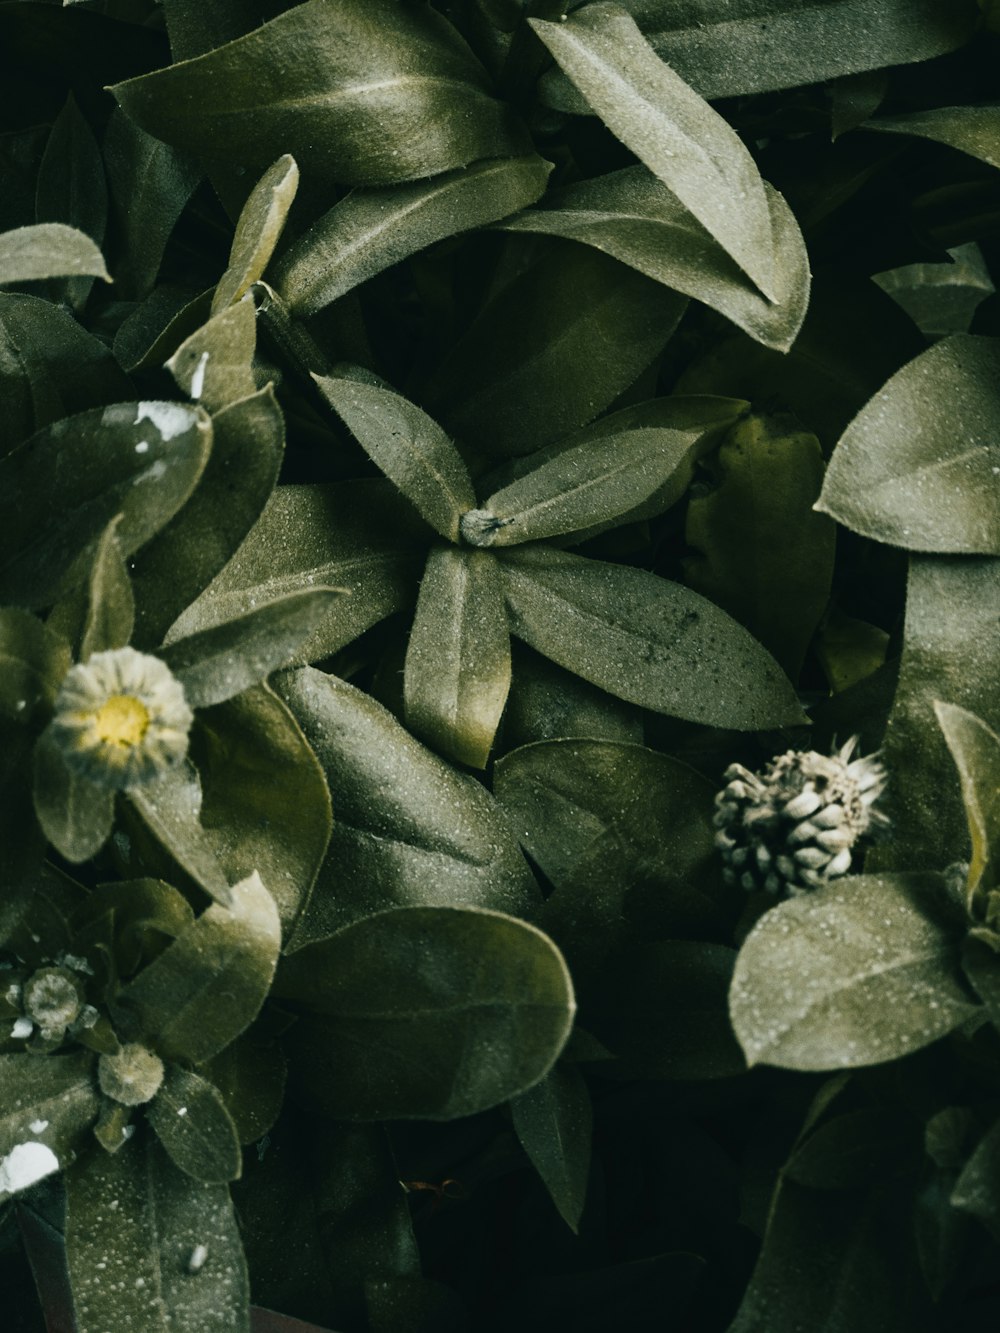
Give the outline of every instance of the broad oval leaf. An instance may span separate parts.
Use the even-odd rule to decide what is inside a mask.
[[[849,425],[832,456],[817,507],[853,530],[874,540],[916,551],[970,554],[1000,554],[1000,447],[995,424],[1000,408],[1000,340],[957,334],[936,344],[900,370]]]
[[[520,915],[530,915],[538,906],[539,892],[505,817],[481,783],[461,773],[420,744],[389,712],[360,690],[312,668],[277,675],[273,684],[295,714],[325,771],[336,813],[330,848],[305,918],[292,947],[332,932],[354,920],[399,905],[452,905],[489,908]]]
[[[43,223],[0,233],[0,284],[21,283],[61,277],[90,276],[111,281],[99,248],[89,236],[75,228],[62,223]]]
[[[622,7],[601,1],[576,11],[564,24],[530,19],[533,28],[600,118],[670,190],[770,301],[777,301],[780,289],[770,208],[764,186],[750,154],[731,126],[654,53],[631,17]]]
[[[354,191],[327,212],[302,235],[273,268],[271,281],[295,313],[308,316],[383,270],[442,239],[502,219],[532,204],[543,195],[552,164],[534,154],[526,156],[486,160],[422,181],[384,188]]]
[[[512,632],[554,661],[613,694],[646,708],[694,721],[741,731],[800,723],[804,717],[793,688],[771,656],[739,624],[713,604],[688,589],[640,569],[592,560],[540,546],[500,551]]]
[[[36,434],[0,462],[0,598],[36,608],[55,600],[62,578],[96,540],[117,512],[123,515],[116,534],[125,555],[133,553],[170,520],[192,492],[208,460],[212,437],[211,421],[201,409],[174,402],[142,402],[111,405],[59,421]]]
[[[560,953],[545,935],[526,923],[493,911],[439,907],[412,907],[380,912],[300,950],[282,964],[275,993],[305,1006],[316,1016],[301,1020],[289,1035],[294,1081],[335,1117],[351,1120],[414,1118],[438,1120],[473,1114],[515,1096],[537,1082],[552,1066],[569,1034],[575,1009],[571,980]]]
[[[968,881],[969,903],[977,896],[987,894],[1000,885],[1000,737],[973,713],[952,704],[936,702],[935,712],[958,770],[972,847]]]
[[[356,379],[312,376],[324,400],[336,411],[366,452],[439,534],[452,542],[458,541],[461,515],[475,506],[475,494],[464,462],[444,430],[423,411],[398,394]]]
[[[480,158],[503,155],[513,147],[505,107],[489,95],[486,75],[446,21],[432,11],[391,0],[368,0],[362,7],[347,0],[308,0],[242,37],[204,55],[114,86],[112,91],[127,114],[152,135],[198,156],[265,168],[294,143],[298,165],[314,179],[360,185],[384,185],[441,173]]]
[[[717,310],[763,345],[787,352],[805,319],[811,280],[808,257],[798,225],[782,196],[765,182],[764,187],[776,257],[774,302],[763,296],[699,221],[649,169],[636,165],[583,182],[545,200],[545,207],[527,211],[501,225],[505,231],[541,232],[591,245],[655,280]]]
[[[168,1067],[160,1089],[146,1111],[146,1117],[175,1166],[197,1181],[224,1183],[239,1178],[242,1162],[241,1147],[235,1126],[219,1092],[212,1084],[195,1072],[175,1065]]]
[[[280,237],[298,187],[299,173],[296,161],[290,154],[284,154],[264,174],[255,186],[241,212],[236,228],[227,268],[215,291],[212,301],[212,315],[217,314],[241,299],[255,282],[262,277]]]
[[[33,1184],[42,1177],[70,1164],[86,1144],[100,1108],[101,1098],[94,1071],[94,1056],[88,1051],[79,1050],[69,1054],[50,1054],[42,1058],[35,1054],[0,1054],[0,1200]]]
[[[944,908],[945,888],[938,874],[912,874],[852,876],[821,890],[786,901],[765,914],[747,938],[738,958],[730,995],[730,1016],[749,1065],[763,1063],[800,1071],[854,1068],[897,1059],[930,1044],[980,1012],[962,981],[958,960],[960,938],[955,928],[928,906],[936,897]]]

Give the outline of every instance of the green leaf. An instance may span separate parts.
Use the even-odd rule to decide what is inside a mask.
[[[584,1078],[575,1066],[557,1063],[541,1081],[512,1101],[510,1106],[514,1128],[522,1145],[542,1179],[562,1217],[573,1231],[577,1233],[585,1200],[591,1153],[592,1113],[590,1097]]]
[[[905,1169],[907,1156],[911,1158],[921,1151],[922,1145],[914,1133],[916,1126],[904,1121],[895,1108],[865,1107],[841,1115],[823,1123],[797,1144],[783,1170],[783,1177],[812,1188],[828,1190],[855,1189],[867,1186],[894,1165]]]
[[[104,139],[104,154],[116,222],[121,239],[120,258],[114,273],[117,294],[123,299],[141,299],[153,288],[171,232],[203,175],[194,161],[136,123],[137,119],[113,110]]]
[[[1000,1181],[1000,1122],[996,1122],[982,1139],[961,1171],[951,1196],[951,1202],[953,1206],[977,1217],[985,1224],[995,1238],[1000,1237],[1000,1197],[997,1192]]]
[[[110,1329],[134,1329],[149,1333],[250,1333],[249,1288],[241,1241],[226,1185],[199,1182],[177,1170],[151,1134],[140,1133],[113,1155],[97,1150],[66,1177],[66,1250],[78,1333],[103,1333]]]
[[[336,813],[330,848],[305,918],[292,946],[329,934],[356,919],[399,905],[486,907],[522,916],[536,909],[539,893],[505,818],[481,783],[461,773],[421,745],[389,712],[360,690],[311,668],[276,676],[274,686],[291,708],[324,769]]]
[[[72,663],[69,647],[63,639],[30,613],[15,607],[0,608],[0,714],[22,724],[29,723],[37,712],[45,714],[51,709],[61,682]]]
[[[256,338],[256,312],[252,299],[246,299],[223,309],[184,341],[165,364],[181,391],[213,413],[253,396],[257,388],[252,369]]]
[[[82,939],[92,948],[91,941],[101,941],[96,947],[105,947],[111,951],[119,975],[129,975],[137,970],[144,959],[160,951],[194,921],[194,913],[184,894],[161,880],[146,878],[103,884],[88,893],[74,913],[71,922],[75,948]]]
[[[628,13],[616,4],[596,3],[574,13],[565,24],[531,20],[530,24],[603,122],[659,178],[769,300],[777,302],[784,284],[777,274],[781,257],[774,249],[774,230],[768,197],[751,155],[731,127],[655,54]],[[797,241],[795,264],[801,270],[801,240]]]
[[[934,874],[860,875],[783,903],[766,913],[745,941],[737,962],[730,998],[732,1024],[750,1065],[764,1063],[801,1071],[852,1068],[894,1060],[930,1044],[979,1012],[960,978],[956,929],[944,921],[945,895],[942,879]]]
[[[95,855],[110,835],[114,817],[114,791],[98,786],[75,775],[65,763],[60,745],[48,729],[40,738],[35,748],[33,785],[35,814],[46,837],[63,857],[74,863],[80,863]]]
[[[256,1017],[270,987],[280,947],[280,921],[274,900],[256,873],[233,887],[231,909],[215,904],[202,913],[175,941],[117,994],[115,1005],[118,1030],[129,1039],[151,1039],[158,1054],[165,1060],[199,1064],[214,1057],[245,1030]]]
[[[274,490],[284,452],[284,421],[270,384],[257,394],[226,407],[212,418],[213,448],[199,484],[183,508],[134,558],[132,572],[137,604],[137,646],[159,644],[174,618],[198,596],[233,555],[252,528]]]
[[[144,402],[118,404],[86,412],[52,424],[0,461],[0,597],[34,608],[53,602],[65,574],[91,548],[115,514],[123,515],[116,535],[126,557],[132,554],[172,518],[194,489],[207,460],[212,441],[211,422],[201,410],[176,403]]]
[[[362,7],[340,0],[308,0],[242,37],[204,55],[112,87],[121,107],[145,130],[172,145],[201,157],[266,168],[293,142],[299,167],[315,180],[356,185],[383,185],[434,175],[482,158],[503,155],[513,148],[504,107],[489,95],[486,75],[443,18],[426,9],[400,6],[395,0],[371,0]]]
[[[48,136],[36,183],[36,221],[65,223],[87,234],[99,245],[104,239],[108,209],[108,194],[101,153],[94,135],[70,93]],[[84,305],[92,287],[92,280],[85,278],[71,281],[68,293],[71,304],[78,309]]]
[[[432,548],[423,576],[405,661],[404,684],[406,724],[412,731],[449,757],[477,768],[485,768],[506,700],[511,678],[510,646],[500,573],[494,558],[490,553],[439,545]]]
[[[566,737],[584,737],[640,744],[643,734],[643,720],[640,710],[604,692],[516,641],[513,648],[513,678],[502,722],[501,737],[504,749],[510,751],[530,743]]]
[[[546,233],[591,245],[668,287],[711,306],[768,347],[785,352],[792,345],[805,317],[811,281],[807,254],[797,224],[782,196],[764,182],[775,253],[783,260],[775,269],[776,299],[772,302],[762,295],[698,220],[652,172],[639,165],[582,182],[546,199],[544,208],[527,211],[503,223],[503,230]]]
[[[241,1173],[242,1155],[236,1128],[218,1090],[200,1075],[176,1065],[167,1069],[161,1088],[146,1110],[146,1117],[175,1166],[195,1180],[222,1183],[237,1179]]]
[[[421,181],[396,186],[352,192],[319,219],[291,247],[273,269],[272,282],[296,315],[311,315],[390,266],[447,237],[500,220],[535,202],[544,192],[551,165],[533,153],[527,156],[486,160]]]
[[[29,1186],[35,1181],[71,1163],[85,1145],[101,1104],[94,1071],[94,1056],[88,1051],[77,1051],[70,1054],[0,1054],[0,1200]]]
[[[796,679],[812,636],[827,605],[834,568],[835,525],[812,509],[823,481],[824,461],[817,438],[775,418],[752,416],[732,427],[711,465],[717,487],[708,494],[690,499],[684,539],[699,553],[684,560],[685,576],[693,588],[732,614],[772,653],[792,679]]]
[[[328,617],[298,652],[297,662],[315,661],[334,653],[380,620],[414,601],[420,556],[414,551],[426,546],[426,528],[414,521],[412,508],[387,482],[363,480],[315,486],[279,486],[236,554],[205,592],[171,627],[168,642],[246,613],[256,606],[300,589],[321,585],[344,587],[351,592],[332,603]]]
[[[853,530],[879,541],[918,551],[970,554],[1000,554],[1000,488],[997,484],[1000,451],[992,425],[1000,409],[1000,340],[958,334],[937,344],[899,371],[848,427],[834,453],[817,507]]]
[[[551,1067],[568,1036],[575,1007],[570,977],[556,947],[536,928],[500,913],[465,908],[413,907],[378,913],[298,951],[282,964],[275,993],[306,1005],[318,1016],[301,1020],[289,1034],[294,1083],[336,1117],[352,1120],[411,1118],[440,1120],[473,1114],[517,1095],[539,1080]]]
[[[455,434],[487,455],[518,456],[580,427],[603,411],[660,353],[682,317],[687,303],[682,297],[590,247],[557,243],[515,278],[487,306],[440,365],[425,390],[425,403]]]
[[[446,433],[424,411],[397,394],[359,380],[312,376],[324,400],[336,411],[371,458],[417,509],[423,518],[442,536],[455,543],[458,539],[461,515],[475,506],[475,494],[465,464]]]
[[[134,602],[131,584],[117,536],[121,518],[117,515],[107,527],[98,542],[90,575],[88,593],[88,608],[82,639],[80,657],[84,662],[94,653],[123,647],[129,644],[134,624]]]
[[[216,288],[212,303],[212,314],[216,315],[241,300],[255,282],[263,276],[283,229],[298,187],[299,173],[295,159],[286,152],[269,168],[254,187],[239,217],[226,271]]]
[[[0,942],[5,944],[17,927],[35,898],[36,890],[44,881],[43,866],[45,843],[35,815],[32,789],[25,776],[31,769],[34,735],[19,723],[0,718],[0,881],[5,885],[0,900]],[[10,666],[0,659],[5,675]]]
[[[184,686],[185,695],[191,707],[198,708],[220,703],[263,681],[270,673],[287,664],[294,656],[300,644],[312,633],[331,602],[342,594],[338,589],[316,587],[290,593],[243,616],[171,642],[159,654]]]
[[[194,741],[201,769],[204,798],[202,816],[210,842],[229,879],[237,880],[258,869],[276,902],[287,938],[303,910],[329,844],[331,829],[331,800],[321,766],[286,704],[264,684],[199,714]]]
[[[685,588],[642,570],[591,560],[541,546],[501,552],[511,631],[556,662],[602,688],[640,706],[711,725],[746,730],[794,724],[803,716],[790,683],[764,649],[738,624],[711,603]]]
[[[968,879],[968,899],[970,903],[1000,886],[1000,737],[979,718],[965,709],[951,704],[938,702],[933,706],[959,774],[972,848],[972,853]]]
[[[205,1072],[220,1093],[237,1130],[241,1144],[248,1145],[261,1139],[277,1120],[283,1101],[286,1071],[286,1064],[277,1041],[259,1039],[251,1028],[205,1066]]]
[[[43,223],[0,233],[0,284],[17,284],[51,278],[83,276],[98,277],[106,281],[111,281],[98,246],[83,232],[62,223]]]
[[[866,130],[916,136],[947,145],[976,158],[994,167],[1000,168],[1000,106],[949,106],[893,117],[881,117],[863,125]]]
[[[130,830],[128,848],[137,843],[132,864],[133,871],[175,877],[175,871],[190,878],[218,903],[228,905],[232,900],[229,882],[215,854],[213,843],[199,819],[202,802],[202,793],[197,772],[188,760],[152,783],[130,790],[124,812],[127,824],[130,814],[138,819],[138,826]]]

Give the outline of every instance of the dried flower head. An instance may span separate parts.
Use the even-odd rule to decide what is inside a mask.
[[[874,755],[851,760],[858,742],[854,738],[832,756],[813,751],[787,751],[756,774],[736,763],[726,770],[727,786],[716,796],[716,843],[724,859],[726,880],[749,891],[762,890],[774,896],[802,894],[849,872],[853,851],[860,839],[887,825],[887,818],[875,807],[886,785],[885,769]]]
[[[100,786],[122,789],[147,783],[184,759],[193,716],[181,684],[162,660],[127,647],[93,654],[86,662],[73,666],[64,679],[56,699],[51,731],[69,767],[78,775]]]

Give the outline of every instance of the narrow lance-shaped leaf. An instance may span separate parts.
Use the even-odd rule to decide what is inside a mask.
[[[769,299],[776,300],[779,291],[770,210],[761,178],[747,149],[730,126],[654,53],[629,14],[616,4],[596,3],[577,11],[564,24],[530,20],[533,28],[605,124],[668,187]]]
[[[108,194],[101,152],[93,133],[71,94],[53,124],[39,168],[36,186],[36,221],[64,223],[79,229],[100,245],[104,240],[108,209]],[[67,295],[74,309],[82,309],[93,285],[92,278],[70,280]]]
[[[948,703],[936,702],[935,712],[959,773],[972,847],[968,881],[969,902],[1000,886],[1000,738],[982,720],[963,708]]]
[[[573,1231],[577,1231],[585,1199],[591,1157],[592,1111],[589,1091],[583,1076],[575,1066],[558,1062],[539,1083],[512,1101],[510,1106],[514,1128],[522,1145],[542,1179],[562,1217]]]
[[[880,117],[864,124],[866,130],[920,137],[944,144],[981,160],[991,166],[1000,168],[1000,106],[955,106],[934,108],[927,111],[892,117]]]
[[[217,286],[212,302],[212,315],[217,314],[242,298],[256,281],[262,277],[279,240],[298,187],[299,173],[296,161],[290,154],[284,154],[265,173],[254,187],[239,217],[226,271]]]
[[[281,258],[273,270],[272,282],[295,313],[312,314],[384,269],[444,238],[499,220],[535,202],[543,193],[552,165],[535,155],[486,160],[422,181],[384,188],[353,191],[310,227]]]
[[[22,283],[52,278],[85,276],[96,277],[111,281],[98,246],[85,233],[62,223],[42,223],[0,233],[0,284]]]
[[[510,648],[501,576],[494,557],[488,553],[440,545],[431,550],[424,573],[405,661],[404,690],[407,726],[451,758],[481,769],[486,765],[511,682]]]
[[[447,540],[458,541],[460,516],[475,505],[475,495],[464,462],[444,430],[418,407],[395,393],[355,380],[313,376],[324,399],[331,405],[375,462],[416,507],[426,521]]]
[[[89,603],[81,646],[81,660],[85,662],[91,654],[125,646],[130,642],[134,621],[134,602],[131,585],[117,537],[120,519],[117,515],[99,540],[89,580]]]

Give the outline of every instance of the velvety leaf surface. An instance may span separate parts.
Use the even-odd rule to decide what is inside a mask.
[[[153,783],[131,789],[122,812],[126,826],[138,819],[138,827],[130,827],[127,847],[137,873],[153,873],[174,878],[177,872],[188,877],[218,903],[227,904],[231,901],[229,881],[216,855],[213,843],[200,821],[202,794],[198,773],[188,760]]]
[[[88,584],[88,606],[81,643],[80,659],[85,662],[94,653],[124,647],[130,642],[134,623],[134,597],[117,535],[120,519],[116,516],[105,530],[98,542]]]
[[[213,413],[253,396],[257,387],[252,370],[252,363],[256,342],[256,312],[252,300],[246,299],[224,308],[184,341],[165,364],[181,391]]]
[[[950,106],[894,117],[881,117],[865,125],[866,129],[921,137],[952,147],[979,159],[994,167],[1000,167],[1000,106]]]
[[[99,248],[85,233],[63,223],[42,223],[0,233],[0,284],[21,283],[51,278],[89,276],[111,281]]]
[[[0,597],[33,607],[53,601],[65,573],[119,511],[123,517],[116,534],[126,556],[132,553],[170,520],[194,489],[208,458],[212,437],[210,421],[202,411],[176,403],[142,402],[111,405],[53,423],[0,462]]]
[[[831,459],[818,507],[851,529],[880,541],[912,550],[1000,555],[1000,450],[993,425],[1000,407],[1000,340],[958,334],[935,345],[897,373],[848,427]]]
[[[685,310],[684,298],[589,247],[562,244],[518,276],[490,302],[434,374],[425,391],[426,404],[456,435],[484,453],[503,456],[522,455],[588,422],[612,402],[662,350]]]
[[[29,723],[36,712],[50,710],[63,678],[72,664],[69,648],[63,639],[33,615],[16,607],[0,607],[0,712],[6,717],[21,723]]]
[[[413,907],[378,913],[298,951],[282,964],[275,994],[307,1005],[317,1017],[302,1020],[288,1035],[297,1085],[333,1115],[354,1120],[406,1118],[447,1119],[480,1111],[524,1091],[549,1071],[568,1036],[575,1007],[569,974],[555,946],[537,928],[498,913],[465,908]]]
[[[501,553],[511,631],[550,658],[606,690],[643,707],[712,725],[747,730],[795,723],[802,715],[791,686],[771,657],[736,622],[698,594],[642,570],[590,560],[539,546]]]
[[[719,311],[764,345],[787,352],[804,320],[810,286],[809,261],[796,222],[781,195],[764,183],[775,251],[783,256],[783,263],[777,270],[774,302],[763,296],[699,221],[650,170],[637,165],[583,182],[547,199],[545,208],[526,211],[502,225],[504,230],[547,233],[591,245],[656,280]]]
[[[101,1104],[94,1071],[94,1057],[89,1051],[41,1057],[33,1054],[0,1054],[0,1199],[21,1191],[42,1177],[68,1165],[85,1145]]]
[[[731,1022],[750,1064],[765,1063],[802,1071],[850,1068],[897,1059],[938,1039],[974,1015],[977,1007],[959,978],[956,931],[942,917],[946,896],[940,876],[915,874],[858,876],[785,902],[765,914],[745,941],[738,959],[730,997]]]
[[[252,1023],[269,990],[280,947],[280,922],[275,902],[256,873],[233,887],[231,909],[215,904],[204,911],[170,946],[121,990],[115,1003],[121,1030],[153,1041],[161,1058],[202,1063],[220,1052]]]
[[[959,774],[972,847],[968,884],[970,898],[996,888],[1000,879],[1000,737],[975,715],[955,705],[939,703],[934,708]]]
[[[45,836],[61,855],[73,863],[83,862],[96,854],[111,832],[114,814],[114,792],[81,779],[67,767],[59,745],[47,730],[35,745],[33,764],[34,810]]]
[[[397,905],[450,905],[491,908],[515,914],[530,914],[538,904],[538,891],[506,819],[479,782],[460,773],[415,740],[390,713],[369,696],[337,678],[309,668],[276,676],[275,687],[294,713],[324,769],[336,813],[330,847],[307,914],[293,943],[296,947],[358,919]]]
[[[177,1065],[167,1069],[161,1088],[146,1110],[146,1117],[175,1166],[193,1179],[210,1183],[224,1183],[239,1177],[242,1155],[235,1126],[217,1089],[203,1077]]]
[[[586,1193],[591,1158],[592,1111],[589,1091],[582,1075],[575,1066],[558,1061],[543,1079],[511,1102],[510,1107],[514,1128],[522,1145],[542,1179],[562,1217],[575,1233],[578,1229]]]
[[[280,237],[298,187],[299,173],[296,161],[290,154],[284,154],[265,172],[252,191],[239,217],[226,270],[215,291],[212,302],[212,314],[217,314],[239,301],[256,281],[262,277]]]
[[[510,646],[501,575],[494,557],[490,553],[438,545],[432,549],[425,567],[405,660],[404,691],[406,724],[416,734],[449,757],[477,768],[485,767],[506,700],[511,678]]]
[[[532,27],[605,125],[659,178],[769,300],[776,301],[783,285],[777,274],[783,257],[774,251],[771,213],[762,180],[748,151],[727,122],[707,105],[669,65],[664,64],[646,42],[630,15],[616,4],[596,3],[575,12],[566,23],[552,24],[533,19]],[[794,262],[801,268],[801,241]]]
[[[66,1250],[79,1333],[100,1333],[113,1328],[133,1328],[155,1333],[249,1333],[248,1282],[240,1237],[226,1185],[201,1183],[178,1171],[150,1134],[138,1134],[114,1155],[94,1150],[80,1168],[67,1175]]]
[[[264,168],[294,144],[298,165],[312,177],[355,185],[382,185],[434,175],[482,158],[502,155],[512,148],[505,109],[488,94],[485,73],[445,22],[430,10],[415,10],[394,0],[371,0],[363,8],[344,0],[309,0],[221,48],[144,77],[116,85],[113,91],[123,109],[145,130],[177,148],[199,155]]]
[[[278,1117],[283,1102],[286,1074],[286,1062],[276,1040],[262,1038],[251,1028],[205,1065],[204,1072],[221,1095],[236,1128],[240,1143],[248,1145],[260,1139],[271,1129]]]
[[[378,189],[354,190],[311,226],[280,259],[273,270],[272,282],[295,313],[311,315],[384,269],[449,236],[497,221],[531,205],[543,194],[552,165],[535,155],[485,160],[426,180]]]

